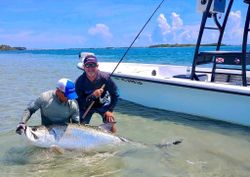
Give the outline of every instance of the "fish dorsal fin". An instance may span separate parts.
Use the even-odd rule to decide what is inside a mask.
[[[116,122],[107,122],[109,123],[105,123],[98,126],[98,128],[105,132],[113,133],[112,132],[112,130],[115,123],[116,125]]]

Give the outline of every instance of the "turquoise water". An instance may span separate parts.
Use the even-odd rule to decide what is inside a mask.
[[[106,62],[107,61],[118,62],[121,58],[127,48],[99,49],[95,49],[89,48],[91,49],[71,49],[49,50],[36,50],[14,51],[1,51],[1,59],[8,59],[9,56],[13,59],[21,59],[20,56],[29,59],[41,59],[46,60],[46,59],[54,61],[58,59],[62,60],[66,59],[75,60],[79,61],[77,57],[79,52],[86,51],[95,53],[100,61]],[[132,62],[147,63],[168,64],[187,65],[191,65],[193,59],[194,47],[173,47],[171,48],[133,48],[129,50],[128,54],[124,58],[123,62]],[[239,46],[224,46],[221,50],[241,50]],[[216,47],[201,47],[201,50],[214,50]]]
[[[172,176],[233,176],[243,176],[248,177],[250,173],[250,127],[243,127],[178,113],[148,108],[125,101],[120,100],[115,110],[118,130],[118,134],[147,146],[141,147],[126,145],[100,151],[66,151],[62,154],[58,154],[50,149],[37,148],[27,144],[20,136],[16,135],[14,131],[24,109],[29,102],[34,99],[42,92],[54,88],[58,79],[65,77],[75,80],[82,72],[75,67],[78,60],[78,53],[82,51],[95,52],[100,61],[110,61],[115,62],[119,60],[125,50],[123,47],[119,49],[81,49],[59,50],[33,50],[0,52],[0,81],[1,85],[0,120],[0,176]],[[191,65],[192,59],[193,47],[185,48],[162,48],[158,49],[138,48],[131,50],[124,62],[137,62],[166,64]],[[163,142],[170,142],[177,139],[183,139],[182,143],[178,145],[160,149],[153,145]],[[40,123],[39,113],[35,113],[30,120],[29,125],[36,125]],[[96,114],[91,121],[94,125],[101,123],[100,117]],[[237,49],[237,46],[227,46],[227,50]]]

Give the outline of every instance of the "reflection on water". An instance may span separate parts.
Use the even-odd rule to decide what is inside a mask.
[[[120,100],[119,103],[119,107],[116,108],[116,112],[130,116],[141,116],[141,117],[156,121],[167,121],[176,124],[184,125],[189,126],[196,128],[205,130],[218,131],[221,133],[223,133],[227,134],[231,132],[233,133],[237,132],[243,135],[245,134],[248,135],[250,134],[250,127],[242,126],[225,122],[217,120],[213,120],[202,117],[185,114],[157,109],[149,108],[130,102],[122,100]]]

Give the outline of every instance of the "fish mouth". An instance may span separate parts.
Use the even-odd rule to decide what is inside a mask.
[[[32,127],[26,127],[24,134],[25,132],[25,136],[29,137],[33,137],[34,140],[38,140],[39,138],[36,134],[35,132],[37,131],[37,128],[35,127],[30,128]]]
[[[37,128],[36,127],[32,127],[31,130],[32,130],[31,133],[34,137],[34,139],[39,139],[39,137],[33,132],[37,131]]]
[[[36,140],[40,138],[33,132],[30,133],[33,135],[34,139],[36,139]]]

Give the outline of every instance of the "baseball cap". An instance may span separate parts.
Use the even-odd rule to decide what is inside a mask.
[[[79,53],[79,57],[82,63],[83,61],[84,60],[86,56],[90,55],[95,56],[95,54],[91,52],[81,52]]]
[[[78,98],[78,97],[75,91],[75,86],[74,82],[71,81],[71,80],[64,78],[60,79],[57,83],[57,88],[64,93],[65,96],[69,99],[74,99]]]
[[[87,55],[84,60],[84,65],[88,63],[97,63],[97,58],[93,55]]]
[[[77,62],[77,67],[82,70],[84,70],[84,63],[85,65],[84,60],[87,56],[95,56],[95,54],[91,52],[80,52],[79,55],[80,62],[78,64]]]

